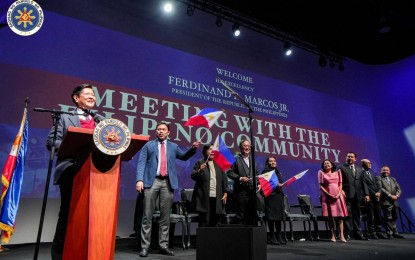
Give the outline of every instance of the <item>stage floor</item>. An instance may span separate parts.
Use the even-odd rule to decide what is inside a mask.
[[[406,239],[387,239],[363,241],[356,240],[352,240],[347,243],[338,242],[334,243],[324,239],[317,241],[299,241],[289,242],[285,245],[267,245],[267,260],[306,259],[329,259],[338,260],[343,259],[354,260],[363,259],[367,260],[374,259],[374,260],[387,259],[410,260],[415,259],[415,234],[402,234]],[[14,245],[3,245],[6,251],[0,252],[0,260],[22,260],[33,259],[35,246],[34,244],[18,244]],[[151,249],[148,257],[143,259],[171,259],[192,260],[196,259],[196,246],[194,240],[190,249],[183,249],[179,247],[180,243],[180,239],[176,237],[173,249],[175,256],[166,256],[158,254],[157,249]],[[141,259],[138,255],[137,245],[135,238],[123,238],[117,240],[115,255],[115,260],[137,259]],[[39,260],[50,259],[50,243],[42,243],[40,247],[38,258]]]

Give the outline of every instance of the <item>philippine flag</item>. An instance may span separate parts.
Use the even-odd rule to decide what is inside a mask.
[[[275,170],[274,170],[258,175],[258,179],[261,186],[261,188],[265,197],[268,197],[271,193],[277,186],[279,182],[278,179],[277,174],[276,176]]]
[[[285,182],[282,184],[287,186],[285,187],[287,187],[293,182],[299,179],[305,175],[307,173],[308,169],[304,171],[298,174],[297,174],[289,179]]]
[[[209,128],[213,125],[224,112],[224,111],[211,108],[203,108],[198,114],[191,117],[187,121],[184,126],[198,126],[200,125]]]
[[[220,168],[224,171],[228,170],[236,160],[232,153],[230,151],[225,144],[220,136],[221,135],[218,135],[213,146],[214,155],[214,159],[216,163],[220,166]]]
[[[0,207],[0,234],[3,242],[8,243],[14,231],[16,218],[18,211],[23,179],[25,160],[27,150],[28,138],[28,125],[27,108],[25,108],[19,131],[15,139],[11,150],[6,160],[1,177],[1,181],[3,184],[3,190],[1,194]],[[1,243],[0,248],[1,250]]]

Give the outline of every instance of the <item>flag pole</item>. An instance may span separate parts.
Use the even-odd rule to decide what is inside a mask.
[[[0,241],[0,252],[4,251],[3,246],[2,248],[1,239]],[[0,239],[2,236],[3,231],[1,229],[0,231]]]
[[[207,133],[207,130],[199,139],[200,142],[201,140]]]

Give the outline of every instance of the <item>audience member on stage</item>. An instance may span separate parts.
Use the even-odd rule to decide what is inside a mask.
[[[197,161],[194,166],[190,177],[195,181],[195,184],[192,196],[192,206],[195,211],[199,213],[199,227],[215,227],[219,222],[224,213],[224,209],[227,199],[227,194],[226,190],[228,181],[226,175],[215,161],[214,157],[213,144],[204,144],[202,152],[203,158]]]
[[[361,159],[361,165],[363,169],[363,175],[364,201],[367,217],[368,228],[372,239],[386,238],[382,233],[381,226],[382,228],[381,215],[381,209],[379,201],[380,201],[381,188],[378,183],[377,178],[371,169],[371,164],[370,160],[366,159]]]
[[[142,219],[141,238],[141,249],[139,253],[140,257],[147,257],[149,253],[149,249],[151,241],[152,217],[154,212],[157,199],[159,200],[160,210],[159,235],[159,245],[161,254],[173,256],[175,254],[168,248],[170,220],[170,216],[173,200],[173,190],[178,188],[178,179],[175,166],[175,159],[187,160],[196,153],[196,149],[200,145],[199,141],[194,142],[191,148],[185,152],[180,149],[178,145],[168,140],[167,139],[170,133],[170,125],[164,122],[159,122],[156,127],[156,134],[157,138],[151,141],[147,142],[141,150],[138,161],[136,176],[136,190],[139,192],[144,192],[144,210]]]
[[[87,149],[84,151],[79,151],[78,158],[66,158],[58,157],[56,162],[53,181],[54,185],[59,185],[61,202],[56,229],[52,244],[51,256],[53,260],[58,259],[62,259],[69,212],[72,193],[72,186],[75,175],[80,169],[85,161],[88,157],[91,150]],[[77,108],[73,111],[74,115],[62,114],[57,124],[57,131],[55,145],[53,141],[54,137],[55,127],[53,126],[50,131],[47,138],[47,149],[51,150],[54,145],[57,152],[67,132],[68,127],[72,126],[76,127],[89,128],[93,129],[95,126],[95,120],[99,121],[105,118],[99,115],[95,115],[94,118],[90,115],[85,113],[85,110],[90,110],[94,108],[95,104],[95,96],[92,85],[87,84],[83,84],[74,88],[71,98]]]
[[[399,198],[401,195],[401,189],[396,179],[390,176],[390,167],[386,166],[381,167],[381,176],[378,180],[378,184],[381,188],[380,203],[382,208],[384,219],[384,223],[387,235],[389,239],[394,238],[405,238],[398,233],[396,223],[397,216],[396,209],[399,205]]]
[[[335,225],[336,221],[339,228],[339,234],[341,242],[346,242],[344,228],[344,223],[343,219],[348,216],[348,214],[345,197],[342,186],[342,175],[339,169],[336,171],[334,163],[327,159],[321,164],[321,170],[318,171],[318,180],[320,187],[321,193],[321,197],[322,215],[329,218],[329,226],[331,233],[331,241],[336,243]]]
[[[343,186],[343,190],[346,195],[346,202],[349,215],[345,222],[345,234],[348,240],[351,234],[352,228],[353,227],[354,238],[358,240],[368,240],[363,235],[361,228],[361,211],[360,207],[363,196],[363,190],[362,171],[361,167],[355,165],[357,157],[354,152],[348,152],[346,159],[347,162],[338,166],[338,168],[342,174]]]
[[[247,140],[242,140],[239,144],[240,154],[236,156],[236,160],[231,169],[227,171],[228,177],[234,181],[234,193],[236,200],[237,204],[236,215],[235,219],[232,223],[237,224],[256,225],[255,221],[257,212],[257,209],[253,206],[257,204],[254,200],[254,192],[260,191],[260,185],[253,187],[253,177],[257,178],[259,172],[257,166],[253,167],[252,168],[251,148],[251,143]]]
[[[281,232],[282,221],[286,220],[285,219],[284,204],[284,194],[282,190],[282,186],[283,180],[281,172],[278,170],[276,158],[270,155],[266,160],[264,169],[261,174],[272,171],[274,170],[278,179],[278,186],[273,190],[269,196],[264,198],[265,208],[265,217],[268,223],[268,227],[270,235],[269,243],[276,245],[285,244],[285,240],[282,239]]]

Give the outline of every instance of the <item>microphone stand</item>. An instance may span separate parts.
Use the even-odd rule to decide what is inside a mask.
[[[52,115],[54,130],[52,145],[50,152],[48,170],[46,181],[45,189],[42,206],[41,214],[38,231],[36,243],[34,256],[33,260],[37,260],[39,251],[41,236],[43,225],[46,206],[48,195],[50,179],[52,170],[55,153],[55,147],[57,132],[57,126],[62,114],[74,115],[74,113],[61,111],[52,109],[34,108],[33,110],[37,112],[50,112]]]
[[[251,161],[250,159],[251,164],[249,168],[250,168],[250,174],[252,177],[253,193],[252,191],[253,211],[253,218],[254,222],[252,224],[253,226],[257,226],[257,205],[256,200],[257,186],[256,171],[255,152],[255,148],[253,136],[252,122],[253,120],[252,116],[253,110],[251,106],[237,93],[230,87],[221,79],[217,78],[222,85],[233,95],[243,104],[248,108],[249,120],[250,131],[251,147]]]

